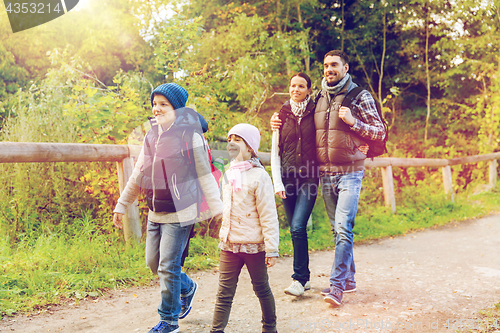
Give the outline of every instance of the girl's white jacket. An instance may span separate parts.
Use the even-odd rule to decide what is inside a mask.
[[[227,181],[227,172],[222,180],[223,202],[223,218],[219,234],[221,241],[226,242],[228,241],[234,244],[241,244],[264,243],[266,254],[278,254],[279,240],[279,225],[275,201],[273,185],[271,179],[265,169],[259,167],[255,167],[241,172],[242,180],[242,189],[234,193],[232,185]]]

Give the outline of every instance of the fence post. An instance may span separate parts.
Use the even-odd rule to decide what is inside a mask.
[[[497,177],[497,160],[495,159],[489,161],[489,184],[493,189],[496,185]]]
[[[396,213],[396,205],[395,198],[393,181],[392,166],[390,165],[386,167],[382,167],[382,174],[383,186],[384,194],[385,206],[391,208],[392,213]]]
[[[132,241],[140,241],[141,235],[141,227],[139,211],[138,206],[138,202],[136,199],[133,204],[129,206],[126,213],[123,218],[123,225],[124,235],[125,241],[127,245],[132,245]],[[125,186],[131,175],[133,171],[134,167],[133,162],[131,157],[127,157],[120,162],[117,162],[117,169],[119,182],[119,186],[120,194],[124,190]]]
[[[452,202],[454,202],[454,194],[452,180],[451,168],[450,165],[448,165],[443,167],[442,168],[443,180],[445,192],[451,199]]]

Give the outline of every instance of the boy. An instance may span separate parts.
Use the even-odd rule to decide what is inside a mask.
[[[216,181],[212,175],[201,132],[200,116],[193,110],[185,107],[189,92],[173,82],[158,86],[151,94],[151,103],[156,122],[145,136],[144,143],[132,175],[120,197],[114,211],[113,222],[116,227],[122,228],[122,218],[128,206],[134,202],[142,187],[145,191],[149,209],[147,227],[146,250],[146,262],[151,271],[160,277],[161,301],[158,310],[160,322],[148,332],[169,333],[179,332],[178,319],[184,318],[189,313],[198,285],[181,270],[181,257],[188,241],[190,232],[196,220],[202,190],[213,215],[222,214],[222,203]],[[190,139],[192,149],[188,149]]]

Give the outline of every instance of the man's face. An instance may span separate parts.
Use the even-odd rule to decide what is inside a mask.
[[[338,56],[327,56],[324,60],[324,76],[329,86],[334,86],[344,78],[349,68],[348,64],[343,64],[342,59]]]

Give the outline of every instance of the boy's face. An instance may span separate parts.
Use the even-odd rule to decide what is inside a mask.
[[[155,94],[153,101],[153,106],[152,110],[158,124],[161,125],[164,130],[168,129],[173,122],[174,122],[176,118],[175,111],[173,107],[165,96],[159,94]]]
[[[227,150],[230,156],[230,158],[234,159],[238,161],[243,161],[248,160],[252,157],[250,149],[242,138],[236,135],[232,134],[227,140],[228,144],[227,145]]]

